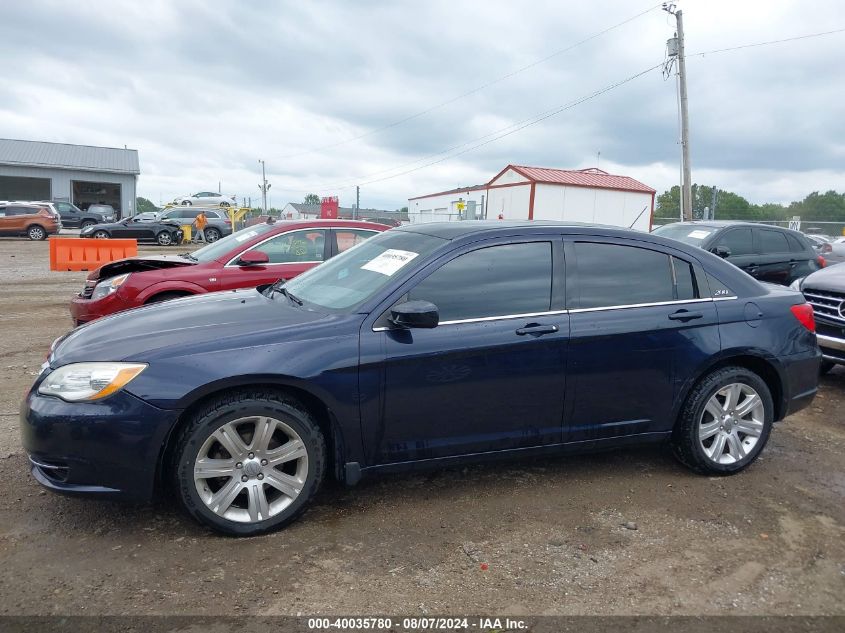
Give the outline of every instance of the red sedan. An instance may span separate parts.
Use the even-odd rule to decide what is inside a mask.
[[[177,255],[139,256],[105,264],[89,274],[83,291],[71,301],[71,316],[77,325],[120,311],[156,302],[194,294],[258,286],[294,277],[358,243],[391,227],[370,222],[335,220],[305,220],[265,223],[246,228],[189,254]]]

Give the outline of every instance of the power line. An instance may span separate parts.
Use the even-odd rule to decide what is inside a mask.
[[[662,6],[662,3],[653,6],[635,15],[594,34],[567,47],[554,52],[546,56],[508,73],[442,102],[398,120],[370,130],[350,138],[305,150],[292,154],[280,157],[281,161],[330,149],[351,143],[403,124],[420,117],[498,84],[580,46],[631,22]]]
[[[449,160],[511,135],[534,125],[632,81],[662,66],[662,62],[569,103],[544,112],[488,134],[414,161],[376,172],[354,179],[356,184],[350,184],[349,180],[342,184],[328,185],[303,189],[287,189],[299,192],[317,190],[343,190],[362,185],[368,185],[396,178]],[[835,30],[793,37],[686,54],[686,57],[701,56],[813,38],[845,32],[844,28]],[[434,158],[444,154],[449,154],[436,160],[432,160],[417,167],[379,178],[371,178],[377,175],[390,172]],[[454,153],[454,150],[466,148]]]
[[[841,33],[845,32],[845,28],[841,28],[835,30],[820,32],[798,36],[776,40],[767,41],[742,45],[731,47],[691,53],[687,53],[685,57],[701,56],[745,49],[750,48],[783,43],[813,38]]]

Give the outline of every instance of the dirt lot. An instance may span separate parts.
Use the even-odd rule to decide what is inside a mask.
[[[838,369],[825,380],[814,406],[778,425],[762,458],[745,473],[731,478],[705,478],[688,473],[663,449],[639,450],[372,479],[351,490],[329,483],[318,496],[316,506],[288,530],[264,538],[236,540],[215,536],[190,521],[169,503],[142,507],[69,499],[43,492],[29,474],[18,436],[17,408],[54,338],[71,328],[66,302],[81,286],[85,273],[50,273],[47,268],[47,244],[0,239],[0,486],[0,614],[418,614],[845,614],[845,371]]]

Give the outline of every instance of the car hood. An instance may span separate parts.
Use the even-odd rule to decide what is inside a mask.
[[[197,262],[175,255],[159,255],[155,256],[139,256],[127,258],[108,263],[93,271],[88,276],[89,281],[107,278],[131,272],[138,272],[196,265]]]
[[[115,314],[79,327],[55,344],[49,361],[53,368],[74,362],[99,361],[130,361],[147,362],[157,358],[231,349],[242,349],[286,341],[337,328],[338,322],[350,315],[333,315],[311,311],[293,304],[281,294],[270,299],[255,289],[211,293],[173,300]]]
[[[811,288],[821,290],[845,293],[845,263],[840,263],[826,267],[807,276],[801,286],[802,290]]]

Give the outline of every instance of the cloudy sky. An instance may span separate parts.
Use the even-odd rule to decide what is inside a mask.
[[[136,148],[140,154],[139,194],[156,202],[222,185],[222,192],[257,198],[261,158],[266,162],[273,206],[301,200],[306,192],[337,196],[348,206],[361,183],[361,206],[394,209],[406,205],[407,197],[485,181],[508,163],[573,168],[596,166],[611,172],[633,176],[661,191],[677,183],[679,155],[675,81],[655,70],[516,132],[515,125],[587,97],[662,62],[674,20],[649,0],[600,0],[572,3],[557,0],[293,1],[128,0],[77,2],[31,0],[0,3],[0,33],[3,43],[0,137]],[[815,190],[845,190],[845,33],[688,59],[693,181],[738,192],[756,202],[789,202]],[[841,0],[742,2],[723,0],[682,0],[688,54],[845,28],[845,4]],[[640,17],[592,37],[643,12]]]

